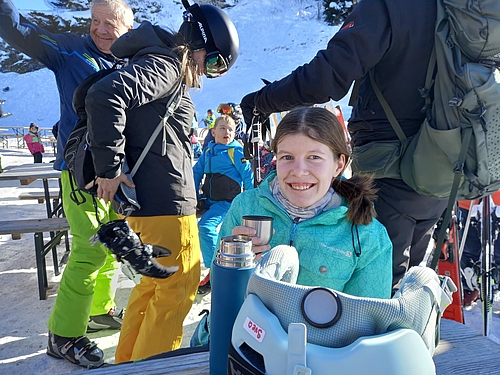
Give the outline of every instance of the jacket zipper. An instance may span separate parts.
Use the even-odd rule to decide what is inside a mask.
[[[293,222],[292,228],[290,236],[289,246],[293,246],[294,240],[295,235],[297,230],[297,226],[300,220],[301,219],[297,217],[292,220]]]

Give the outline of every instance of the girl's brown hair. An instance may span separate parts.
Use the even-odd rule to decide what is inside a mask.
[[[192,55],[192,51],[188,47],[188,43],[182,38],[181,34],[175,34],[179,40],[181,44],[177,45],[173,50],[177,53],[180,59],[181,65],[181,74],[183,78],[183,81],[188,89],[191,88],[197,88],[201,87],[201,76],[198,72],[198,68],[197,64]]]
[[[352,157],[343,128],[339,121],[334,114],[325,108],[317,107],[303,107],[291,111],[287,113],[277,127],[275,136],[272,142],[272,151],[277,154],[279,143],[285,136],[296,134],[302,134],[316,141],[326,145],[331,149],[336,160],[340,159],[341,155],[345,155],[346,163],[344,169],[340,175],[332,181],[332,186],[336,192],[347,200],[349,205],[347,219],[355,224],[369,224],[376,215],[372,202],[376,199],[376,190],[373,185],[373,178],[368,175],[354,175],[349,179],[341,179],[342,174],[349,163]]]

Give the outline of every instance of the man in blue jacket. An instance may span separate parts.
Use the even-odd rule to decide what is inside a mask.
[[[47,31],[30,22],[18,12],[11,0],[0,0],[0,36],[9,44],[27,55],[40,61],[55,74],[60,100],[60,116],[57,141],[57,153],[54,168],[62,171],[61,178],[64,210],[71,228],[72,240],[71,255],[63,274],[55,303],[48,322],[49,334],[48,355],[58,358],[65,358],[71,362],[85,367],[103,363],[103,352],[85,336],[85,332],[94,332],[101,329],[120,329],[124,311],[115,309],[114,292],[111,285],[117,262],[101,243],[92,245],[89,240],[98,230],[99,223],[96,219],[96,210],[102,223],[117,218],[108,204],[98,200],[98,209],[94,208],[91,196],[82,192],[85,202],[78,205],[71,199],[70,194],[72,190],[71,177],[62,158],[65,145],[78,117],[72,107],[73,94],[77,86],[87,77],[97,71],[113,67],[114,59],[109,50],[112,43],[121,35],[133,28],[133,11],[123,0],[94,0],[91,5],[92,18],[89,35],[83,37],[73,33],[55,34]],[[104,263],[95,259],[102,259],[102,251],[109,255]]]

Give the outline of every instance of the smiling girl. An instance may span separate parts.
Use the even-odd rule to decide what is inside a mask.
[[[384,227],[376,220],[372,202],[376,197],[371,177],[355,175],[349,179],[343,179],[342,175],[351,158],[344,131],[334,114],[323,108],[308,107],[294,110],[288,113],[278,126],[272,147],[277,159],[277,170],[269,175],[256,189],[241,193],[234,199],[221,227],[219,238],[232,234],[244,234],[252,237],[254,251],[260,260],[260,253],[280,244],[295,246],[299,255],[300,268],[297,283],[310,286],[323,286],[357,296],[381,298],[390,298],[392,281],[392,245]],[[259,246],[260,241],[253,228],[240,226],[243,215],[264,215],[274,217],[274,233],[269,245]]]

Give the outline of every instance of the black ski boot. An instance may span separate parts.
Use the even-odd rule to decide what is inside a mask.
[[[172,255],[169,250],[159,246],[155,246],[141,243],[140,239],[132,230],[125,219],[111,221],[102,225],[97,234],[99,241],[105,245],[119,260],[124,259],[128,261],[134,270],[143,275],[155,278],[167,278],[177,271],[179,267],[166,267],[160,264],[156,261],[155,257],[162,257]]]

